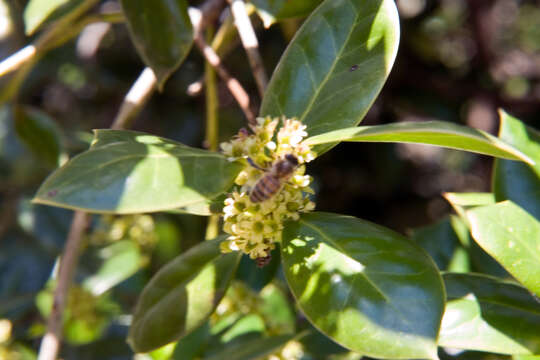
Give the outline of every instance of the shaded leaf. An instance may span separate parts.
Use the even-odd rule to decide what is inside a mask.
[[[466,212],[471,228],[471,232],[474,239],[482,248],[494,258],[510,273],[536,295],[540,295],[540,223],[528,213],[510,201],[506,201],[496,204],[472,209]]]
[[[442,121],[427,121],[425,122],[404,122],[385,125],[353,127],[333,131],[308,138],[305,143],[312,145],[338,142],[342,141],[359,142],[387,142],[412,143],[433,145],[478,153],[498,157],[534,163],[532,159],[511,146],[483,131]]]
[[[439,269],[444,270],[449,270],[455,272],[468,272],[470,268],[468,256],[461,244],[459,230],[460,224],[455,224],[461,220],[454,216],[450,217],[446,217],[438,222],[424,227],[413,230],[411,238],[426,250],[436,263]]]
[[[528,127],[516,118],[502,111],[500,112],[501,122],[499,136],[501,139],[514,146],[536,162],[534,166],[510,161],[498,160],[495,162],[493,174],[493,189],[497,201],[511,200],[518,205],[540,220],[540,133],[532,128]]]
[[[189,147],[173,141],[143,133],[131,131],[103,130],[96,130],[94,143],[89,150],[75,157],[61,168],[52,173],[42,185],[33,201],[38,203],[93,212],[126,214],[167,210],[188,206],[210,200],[228,190],[232,185],[235,177],[241,169],[241,165],[229,162],[225,157],[217,153]]]
[[[153,70],[158,80],[159,87],[162,88],[166,80],[180,65],[190,51],[193,41],[193,30],[187,10],[188,5],[186,0],[121,0],[122,7],[126,18],[130,35],[135,47],[145,63]]]
[[[282,335],[280,336],[274,336],[239,342],[233,346],[226,347],[225,350],[218,353],[212,356],[204,357],[205,360],[219,360],[223,359],[234,360],[250,360],[261,359],[278,351],[289,341],[296,337],[293,335]]]
[[[399,29],[398,16],[394,1],[390,0],[327,0],[316,9],[299,30],[284,53],[274,73],[264,96],[260,111],[261,115],[296,117],[306,125],[308,134],[314,135],[358,124],[365,115],[381,89],[390,71],[396,55],[399,38]],[[325,144],[314,148],[319,154],[327,150],[334,144]]]
[[[252,0],[252,2],[255,6],[260,16],[264,23],[265,27],[268,27],[277,21],[294,17],[306,16],[320,4],[322,0],[297,0],[293,1],[287,0]]]
[[[441,346],[506,354],[528,354],[540,351],[540,305],[528,291],[518,284],[478,274],[460,274],[448,273],[443,276],[446,285],[448,301],[442,323],[439,341]]]
[[[444,288],[436,266],[426,253],[415,244],[402,236],[387,229],[356,218],[326,213],[312,213],[302,216],[301,221],[288,223],[283,234],[282,260],[286,279],[300,307],[308,319],[322,332],[338,343],[360,354],[378,358],[437,358],[436,341],[444,306]]]
[[[36,156],[52,167],[58,166],[59,157],[62,149],[62,145],[60,130],[54,121],[45,113],[39,110],[24,106],[15,106],[14,111],[15,128],[19,137],[34,154]]]
[[[219,247],[222,238],[210,241],[206,241],[192,248],[163,267],[145,287],[139,299],[130,329],[128,341],[136,352],[148,352],[180,338],[195,330],[206,321],[225,293],[230,281],[234,275],[240,257],[240,253],[221,254]]]

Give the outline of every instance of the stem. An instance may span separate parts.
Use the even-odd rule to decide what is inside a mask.
[[[231,11],[235,19],[235,24],[238,30],[242,44],[245,49],[254,77],[256,81],[260,96],[263,97],[268,82],[268,78],[266,74],[262,60],[258,48],[258,41],[243,0],[230,0]]]
[[[89,214],[79,211],[75,211],[63,254],[60,261],[57,285],[54,294],[53,307],[47,325],[47,331],[41,342],[38,360],[56,360],[59,352],[62,337],[63,317],[69,291],[78,261],[79,253],[82,241],[82,236],[89,223],[91,218]],[[112,127],[116,129],[124,128],[130,124],[130,119],[144,106],[155,88],[155,74],[148,68],[143,71],[126,96]],[[199,18],[197,32],[212,19],[216,16],[223,0],[209,0],[202,5],[203,14],[209,17],[203,21]],[[71,13],[58,22],[62,28],[78,17],[85,11],[99,0],[87,0]],[[36,62],[36,57],[32,56],[28,59]],[[44,45],[50,40],[43,40]],[[69,16],[69,21],[63,21]],[[55,45],[59,46],[57,41]]]
[[[91,8],[97,4],[100,0],[85,0],[77,7],[49,27],[33,44],[25,46],[24,48],[18,51],[0,63],[0,77],[16,70],[29,61],[34,58],[37,54],[46,49],[50,42],[58,36],[63,34],[72,23],[74,21]]]
[[[190,16],[194,29],[194,41],[210,65],[215,69],[217,73],[224,82],[244,113],[249,123],[254,125],[255,121],[255,116],[250,107],[250,100],[247,93],[239,82],[234,78],[230,76],[228,72],[224,67],[219,57],[211,47],[206,43],[200,30],[201,14],[197,9],[190,9]]]
[[[111,126],[112,129],[119,129],[126,128],[130,126],[134,118],[141,110],[147,102],[155,90],[156,89],[157,79],[153,71],[149,67],[145,68],[126,95],[122,103],[118,113]]]
[[[90,215],[76,210],[66,242],[64,253],[61,258],[59,269],[57,286],[54,292],[53,307],[47,323],[47,331],[41,343],[38,360],[55,360],[58,354],[62,335],[63,313],[67,302],[68,292],[78,260],[82,236],[90,221]]]
[[[219,126],[218,117],[218,113],[219,101],[217,92],[216,75],[214,70],[207,60],[205,63],[206,109],[206,124],[205,147],[212,151],[217,151],[218,147],[218,130]],[[219,215],[211,215],[208,219],[205,238],[208,240],[217,237],[219,230]],[[207,31],[207,39],[210,39],[213,31],[210,27]]]

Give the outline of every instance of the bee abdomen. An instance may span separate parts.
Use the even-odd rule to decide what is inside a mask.
[[[270,198],[278,191],[281,186],[280,180],[273,176],[267,175],[260,179],[255,185],[250,194],[250,200],[255,203],[263,201]]]

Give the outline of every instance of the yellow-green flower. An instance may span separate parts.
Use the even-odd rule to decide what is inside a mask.
[[[280,240],[284,221],[290,219],[297,220],[301,212],[313,211],[315,205],[306,194],[312,194],[313,190],[309,186],[312,180],[311,176],[305,175],[305,168],[304,164],[314,159],[315,155],[308,146],[302,143],[303,138],[307,136],[306,127],[297,120],[284,118],[280,121],[282,125],[276,133],[280,119],[264,118],[257,118],[257,124],[251,127],[252,135],[243,129],[229,142],[221,144],[222,152],[232,161],[245,161],[245,168],[240,172],[235,180],[237,187],[225,201],[223,230],[230,235],[221,246],[222,252],[241,251],[247,254],[253,259],[266,257]],[[298,157],[299,165],[292,175],[284,181],[283,185],[277,193],[262,202],[254,203],[250,200],[249,196],[252,189],[265,173],[248,163],[248,158],[260,168],[269,168],[277,161],[283,158],[287,153]]]

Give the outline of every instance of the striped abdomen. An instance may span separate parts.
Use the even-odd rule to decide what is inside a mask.
[[[282,185],[280,179],[274,174],[270,173],[267,174],[257,181],[250,194],[250,200],[254,203],[261,202],[270,198],[278,192]]]

